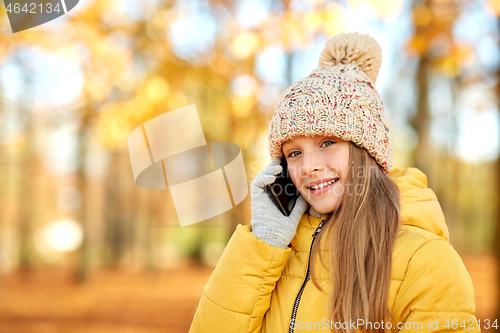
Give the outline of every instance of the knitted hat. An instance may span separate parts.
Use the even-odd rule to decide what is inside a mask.
[[[283,143],[297,136],[312,136],[316,135],[333,136],[352,142],[365,149],[389,175],[391,168],[393,147],[390,139],[382,101],[374,86],[381,63],[381,47],[372,37],[356,33],[339,34],[328,40],[319,60],[319,67],[284,91],[279,100],[269,127],[269,151],[272,159],[283,156],[281,148]]]

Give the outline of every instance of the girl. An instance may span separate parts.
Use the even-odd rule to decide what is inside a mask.
[[[471,280],[459,256],[449,242],[449,235],[442,211],[433,191],[427,187],[427,177],[417,168],[391,169],[392,147],[381,99],[374,85],[381,61],[381,48],[370,36],[351,33],[338,35],[329,40],[321,55],[318,68],[286,90],[279,101],[269,128],[269,145],[272,161],[251,183],[252,225],[238,225],[204,290],[189,332],[194,333],[256,332],[271,333],[300,332],[480,332],[475,316],[474,293]],[[282,170],[280,160],[286,158],[291,179],[300,193],[290,216],[284,216],[264,191],[264,186],[273,183]]]

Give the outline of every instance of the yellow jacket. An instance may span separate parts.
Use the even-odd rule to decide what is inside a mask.
[[[460,257],[449,242],[449,234],[441,208],[433,191],[427,187],[427,177],[417,168],[403,169],[393,169],[390,175],[400,189],[402,224],[394,245],[392,260],[392,272],[388,302],[395,320],[391,323],[392,332],[480,332],[475,316],[474,293],[472,282]],[[189,333],[221,333],[238,332],[287,333],[289,329],[296,297],[306,277],[312,236],[323,218],[313,216],[306,212],[301,219],[295,236],[287,250],[269,245],[252,234],[250,225],[238,225],[205,288],[190,328]],[[296,313],[293,332],[330,332],[330,327],[336,324],[328,321],[326,297],[310,280],[305,286]],[[324,290],[328,290],[329,274],[318,261],[315,267],[319,283]],[[327,251],[323,240],[320,244],[320,250]],[[355,322],[343,324],[355,328]]]

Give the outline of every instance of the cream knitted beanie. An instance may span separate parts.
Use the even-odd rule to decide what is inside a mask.
[[[281,148],[283,143],[297,136],[312,136],[316,135],[333,136],[353,142],[358,146],[365,148],[381,167],[389,174],[391,169],[393,145],[390,139],[382,101],[374,86],[381,63],[381,47],[372,37],[355,32],[337,35],[328,40],[319,60],[319,66],[306,77],[296,82],[281,95],[269,126],[269,151],[272,159],[283,156]]]

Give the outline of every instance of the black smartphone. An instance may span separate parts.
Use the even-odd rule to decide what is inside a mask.
[[[265,192],[268,193],[272,200],[283,214],[284,216],[289,216],[295,204],[296,200],[300,194],[298,190],[291,180],[289,173],[286,157],[283,156],[281,163],[282,168],[282,172],[276,176],[276,181],[273,183],[265,186]]]

